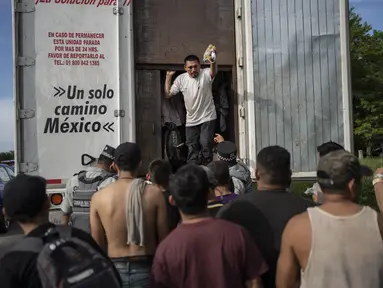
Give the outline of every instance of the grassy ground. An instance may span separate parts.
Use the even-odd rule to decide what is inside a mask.
[[[359,198],[359,203],[361,204],[370,206],[377,209],[377,205],[372,184],[372,177],[364,178],[360,189]],[[372,157],[370,158],[366,158],[361,161],[363,165],[370,167],[375,173],[376,168],[383,167],[383,157]],[[292,191],[295,193],[304,197],[308,197],[304,193],[307,188],[311,187],[313,183],[307,182],[294,182],[292,185]]]

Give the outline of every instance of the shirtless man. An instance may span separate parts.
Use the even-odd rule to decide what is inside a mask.
[[[137,144],[127,142],[118,146],[115,152],[115,167],[119,176],[118,180],[93,195],[91,203],[90,219],[91,225],[91,233],[96,242],[102,247],[106,247],[105,238],[106,235],[108,255],[115,265],[121,276],[124,287],[148,287],[149,283],[149,279],[153,256],[160,241],[165,238],[168,233],[168,227],[165,201],[161,190],[153,185],[146,185],[145,182],[139,187],[144,187],[139,199],[135,198],[136,202],[140,203],[141,207],[134,206],[132,209],[127,208],[127,200],[132,192],[131,187],[140,180],[136,178],[136,174],[140,167],[141,163],[141,153]],[[128,229],[132,211],[135,216],[138,210],[142,211],[143,220],[141,240],[137,241],[132,241],[128,239],[133,230],[140,230],[140,224],[132,229]],[[130,218],[126,217],[128,212]]]

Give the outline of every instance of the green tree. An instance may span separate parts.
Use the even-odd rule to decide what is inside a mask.
[[[367,23],[363,22],[362,18],[351,9],[349,22],[350,28],[350,43],[351,55],[352,77],[353,100],[354,112],[354,131],[356,143],[356,147],[363,148],[370,146],[372,141],[375,137],[383,135],[383,32],[375,30]]]
[[[15,159],[14,158],[14,151],[11,151],[7,152],[1,152],[0,155],[0,161],[11,160]]]

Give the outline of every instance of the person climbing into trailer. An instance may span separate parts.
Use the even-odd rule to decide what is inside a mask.
[[[165,83],[165,97],[169,98],[181,92],[183,93],[186,110],[186,142],[188,149],[188,155],[187,159],[188,163],[201,164],[209,164],[212,160],[213,139],[216,126],[216,122],[217,116],[212,93],[212,84],[217,72],[217,66],[216,62],[210,64],[210,68],[201,69],[200,59],[194,55],[189,55],[184,60],[184,68],[186,72],[178,76],[172,85],[172,78],[176,71],[167,71]]]
[[[91,222],[91,233],[96,242],[103,248],[107,247],[108,255],[119,272],[122,279],[124,288],[148,287],[150,273],[153,257],[158,244],[167,236],[169,229],[168,224],[166,203],[162,191],[154,185],[150,185],[144,179],[136,178],[142,162],[140,147],[135,143],[126,142],[121,144],[116,148],[115,157],[115,164],[118,174],[118,180],[93,195],[91,202],[90,218]]]
[[[247,166],[239,160],[237,158],[237,148],[235,143],[229,141],[225,141],[222,135],[218,134],[215,134],[214,141],[217,144],[215,148],[215,156],[218,160],[225,161],[230,166],[229,171],[231,178],[231,190],[236,194],[240,195],[249,193],[253,191],[253,187],[252,183],[251,174]]]
[[[113,167],[115,149],[107,144],[98,158],[96,167],[88,167],[84,170],[76,174],[68,181],[64,198],[61,208],[63,213],[62,220],[62,224],[67,225],[71,221],[72,226],[83,230],[90,233],[90,222],[89,218],[90,206],[90,202],[93,194],[99,190],[99,188],[107,185],[115,181],[115,176],[116,174]]]

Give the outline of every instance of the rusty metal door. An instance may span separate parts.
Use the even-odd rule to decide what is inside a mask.
[[[133,1],[134,9],[135,54],[136,64],[183,64],[183,59],[190,54],[194,54],[201,57],[206,48],[209,44],[213,44],[217,47],[219,59],[219,65],[234,65],[235,61],[234,7],[233,0],[141,0],[137,1]]]

